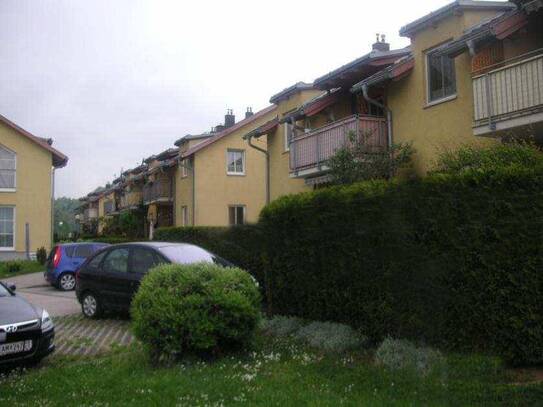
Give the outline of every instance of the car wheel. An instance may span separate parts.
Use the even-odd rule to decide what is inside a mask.
[[[75,274],[71,273],[64,273],[59,277],[58,284],[59,288],[64,291],[70,291],[74,289],[76,284]]]
[[[102,311],[101,305],[99,300],[97,296],[92,293],[88,292],[83,295],[81,303],[83,315],[88,318],[93,318],[93,319],[97,318],[101,315]]]

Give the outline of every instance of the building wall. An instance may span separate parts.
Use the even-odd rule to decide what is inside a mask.
[[[265,176],[265,155],[251,147],[241,138],[247,133],[275,117],[276,112],[272,111],[199,151],[194,154],[195,188],[195,226],[225,226],[229,225],[228,208],[232,205],[245,205],[245,222],[252,223],[257,222],[261,210],[265,204],[266,185]],[[245,150],[245,175],[227,175],[227,152],[228,148]],[[180,181],[177,194],[179,198],[176,203],[177,224],[182,223],[181,206],[186,203],[190,210],[192,206],[192,194],[188,191],[193,186],[189,171],[189,177]],[[254,143],[266,149],[266,137]],[[187,194],[184,198],[183,191]],[[180,174],[180,168],[176,172]]]
[[[25,253],[25,224],[29,223],[30,235],[30,252],[34,253],[39,247],[51,248],[51,202],[52,180],[52,154],[29,140],[10,127],[0,122],[0,144],[16,153],[16,192],[0,192],[0,205],[15,206],[15,251],[0,251],[0,259],[22,257]]]
[[[182,170],[179,166],[176,168],[175,175],[175,226],[183,226],[183,221],[182,208],[187,206],[188,214],[188,225],[193,225],[193,203],[192,199],[193,193],[193,174],[192,169],[187,169],[186,173],[186,177],[182,177]],[[187,166],[191,167],[192,166],[191,162],[187,160]]]
[[[272,201],[282,196],[311,190],[313,188],[306,186],[303,179],[290,178],[289,161],[289,152],[285,150],[284,140],[285,134],[285,125],[279,125],[274,132],[268,136],[268,149],[270,157],[270,198]],[[322,91],[316,90],[309,90],[300,92],[283,101],[278,103],[277,113],[280,119],[287,113],[299,107],[306,101],[322,93]],[[324,124],[316,121],[316,126]]]
[[[497,141],[488,139],[475,137],[472,130],[473,114],[473,97],[471,75],[471,59],[468,52],[455,58],[457,95],[455,99],[433,105],[427,105],[426,68],[426,52],[450,39],[460,36],[463,30],[496,13],[486,11],[466,11],[462,14],[451,16],[439,22],[434,26],[419,32],[413,36],[411,45],[415,59],[415,67],[408,77],[393,83],[388,88],[387,102],[393,113],[393,142],[412,142],[416,152],[414,158],[414,171],[420,175],[432,168],[440,152],[447,149],[454,149],[462,145],[484,145]]]

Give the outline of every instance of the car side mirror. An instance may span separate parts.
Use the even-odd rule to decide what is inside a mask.
[[[16,285],[12,283],[8,283],[10,284],[7,284],[8,289],[11,291],[15,291],[16,289]]]

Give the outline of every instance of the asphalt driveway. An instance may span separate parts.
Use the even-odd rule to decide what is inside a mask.
[[[2,281],[15,284],[17,288],[16,290],[17,294],[26,299],[31,303],[47,309],[51,316],[56,317],[76,314],[80,312],[80,306],[76,299],[74,291],[66,292],[61,291],[51,286],[44,280],[43,273],[34,273],[3,279]]]

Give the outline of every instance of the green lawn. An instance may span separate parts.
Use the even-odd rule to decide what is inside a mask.
[[[0,278],[6,278],[13,277],[19,275],[33,273],[38,272],[42,272],[45,270],[45,266],[42,265],[36,261],[18,260],[19,261],[4,262],[0,262]],[[20,266],[18,271],[11,271],[7,268],[9,263],[15,263]]]
[[[169,367],[154,368],[149,365],[141,349],[137,346],[98,358],[78,359],[52,358],[40,368],[0,378],[0,405],[102,405],[125,405],[148,406],[153,405],[220,406],[243,405],[272,406],[334,406],[339,405],[363,406],[399,405],[450,406],[467,405],[536,405],[543,400],[543,385],[526,385],[522,386],[507,384],[507,376],[482,357],[449,357],[447,369],[432,377],[422,378],[410,373],[388,372],[371,364],[370,356],[357,353],[342,355],[326,355],[288,341],[261,337],[253,350],[240,356],[230,356],[208,362],[188,361]]]

